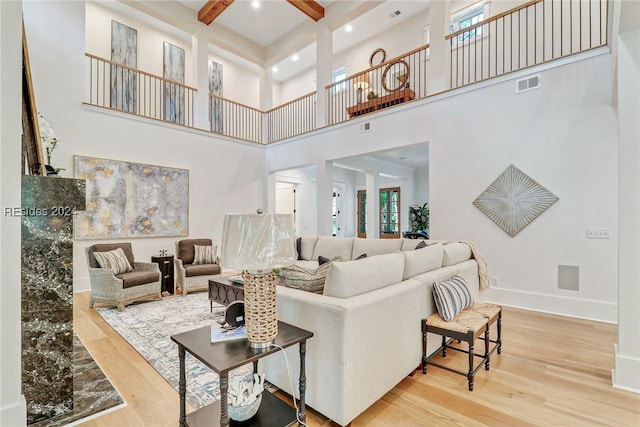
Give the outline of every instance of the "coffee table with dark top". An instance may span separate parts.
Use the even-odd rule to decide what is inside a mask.
[[[253,371],[257,372],[259,359],[279,351],[279,347],[271,347],[260,349],[254,349],[249,346],[248,340],[231,341],[210,343],[210,325],[205,327],[175,335],[170,338],[178,344],[180,369],[179,383],[180,409],[179,426],[184,427],[214,426],[216,418],[220,420],[220,426],[238,425],[247,426],[270,426],[279,427],[291,425],[297,421],[295,409],[268,392],[263,392],[263,398],[258,413],[252,418],[240,424],[230,420],[227,407],[228,379],[229,371],[253,362]],[[205,365],[219,374],[221,400],[186,415],[186,388],[185,357],[187,351]],[[300,361],[299,386],[299,420],[304,422],[306,418],[305,396],[306,386],[305,361],[306,349],[306,340],[313,337],[313,333],[280,321],[278,321],[278,334],[275,339],[275,344],[283,348],[298,344]]]
[[[224,305],[228,305],[233,302],[239,300],[244,300],[244,285],[232,281],[227,277],[217,277],[208,281],[208,287],[211,313],[213,308],[213,301]]]

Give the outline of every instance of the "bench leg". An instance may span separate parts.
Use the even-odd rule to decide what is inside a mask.
[[[489,370],[490,368],[490,336],[489,329],[490,331],[490,326],[488,323],[484,333],[485,353],[485,370]]]
[[[426,322],[423,321],[422,324],[423,343],[422,354],[422,373],[426,375],[427,369],[427,331]]]
[[[502,314],[501,309],[498,314],[497,327],[497,353],[501,355],[501,345],[502,347],[501,332]]]
[[[468,358],[469,356],[469,371],[467,376],[468,378],[468,387],[469,391],[473,391],[474,371],[473,365],[474,363],[474,345],[473,341],[469,341],[469,345],[468,347],[469,353]]]
[[[442,356],[443,358],[446,357],[446,338],[443,334],[442,339]]]

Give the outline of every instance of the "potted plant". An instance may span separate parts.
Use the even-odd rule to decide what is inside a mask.
[[[40,136],[43,147],[46,154],[46,158],[47,162],[45,166],[48,176],[53,175],[59,175],[64,168],[54,168],[51,164],[51,156],[57,145],[60,139],[56,137],[54,132],[49,123],[43,118],[42,114],[38,112],[38,123]]]
[[[429,211],[428,202],[426,202],[422,205],[412,205],[409,209],[410,217],[412,232],[416,232],[422,230],[428,233],[429,223]]]

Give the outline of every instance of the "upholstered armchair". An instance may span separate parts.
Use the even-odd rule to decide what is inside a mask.
[[[217,247],[212,245],[212,239],[185,239],[176,242],[176,248],[175,267],[177,286],[181,289],[183,296],[192,291],[208,290],[208,280],[220,276],[220,270],[219,259],[216,254]],[[212,246],[212,263],[196,263],[196,245],[201,247]]]
[[[109,244],[96,244],[85,248],[90,280],[91,293],[90,308],[95,302],[116,305],[119,311],[123,311],[125,306],[136,301],[157,299],[161,299],[161,277],[158,264],[149,262],[135,262],[132,250],[131,243],[113,243]],[[107,264],[120,261],[120,265],[110,265],[114,268],[102,268],[97,258],[104,260],[106,256]],[[127,259],[118,259],[117,254],[113,255],[119,248]],[[127,270],[130,265],[132,271],[121,272],[118,270]]]

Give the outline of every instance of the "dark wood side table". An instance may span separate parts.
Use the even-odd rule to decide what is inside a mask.
[[[151,261],[159,264],[161,275],[161,287],[162,291],[166,291],[174,295],[175,290],[174,271],[174,255],[167,255],[165,256],[152,256]]]
[[[212,313],[213,301],[224,305],[228,305],[233,302],[239,300],[244,300],[244,286],[241,284],[233,282],[227,278],[223,277],[219,277],[208,281],[208,286],[210,305],[210,310]]]
[[[230,420],[227,407],[228,379],[228,372],[249,363],[253,363],[254,372],[257,372],[259,359],[279,351],[277,347],[258,349],[251,348],[247,340],[210,343],[210,325],[205,327],[175,335],[170,338],[178,344],[180,370],[179,379],[180,413],[179,426],[186,427],[212,426],[216,419],[220,419],[220,426],[238,425],[247,426],[271,426],[278,427],[287,426],[297,421],[295,409],[267,391],[263,392],[263,398],[258,413],[251,419],[240,424]],[[208,367],[219,374],[221,400],[186,415],[186,386],[185,357],[187,351]],[[300,361],[299,386],[300,399],[299,404],[299,418],[303,423],[306,419],[305,395],[306,387],[305,358],[306,352],[306,340],[313,337],[313,333],[279,321],[278,326],[278,334],[275,339],[275,344],[283,348],[298,344]]]

